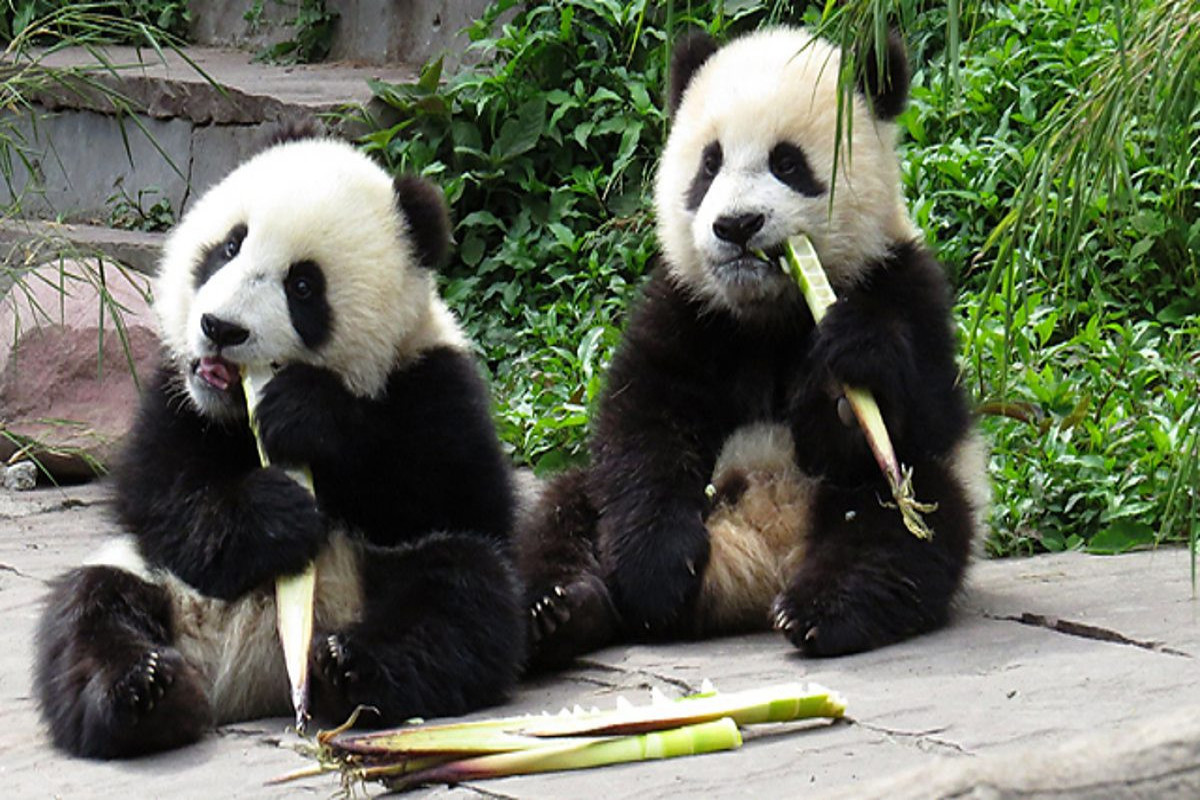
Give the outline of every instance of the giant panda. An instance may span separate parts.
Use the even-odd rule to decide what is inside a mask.
[[[435,271],[449,247],[449,222],[441,191],[415,176],[392,179],[365,155],[334,139],[295,138],[273,144],[222,179],[188,211],[165,245],[153,298],[163,346],[163,364],[147,387],[115,479],[115,513],[125,533],[53,584],[38,628],[35,670],[36,696],[54,744],[73,755],[104,758],[133,756],[192,743],[214,724],[291,712],[290,688],[275,630],[274,581],[318,560],[311,699],[318,719],[341,723],[360,704],[374,723],[397,723],[409,717],[456,714],[503,699],[524,660],[524,619],[510,551],[514,501],[510,468],[495,435],[486,388],[457,323],[435,290]],[[238,375],[246,364],[270,364],[278,370],[262,392],[256,419],[271,464],[310,467],[315,498],[277,466],[261,467]]]
[[[668,104],[672,123],[656,178],[654,199],[661,259],[631,313],[591,421],[590,464],[554,478],[518,541],[518,565],[526,580],[534,667],[550,667],[617,639],[661,639],[775,628],[806,656],[831,656],[873,649],[945,624],[988,503],[985,454],[957,379],[949,281],[909,220],[901,192],[894,120],[906,105],[909,76],[903,47],[893,34],[884,53],[865,53],[866,78],[839,112],[839,49],[798,28],[782,27],[749,34],[720,48],[705,34],[682,37],[672,56]],[[925,518],[935,532],[930,542],[907,532],[843,393],[845,384],[873,391],[901,461],[912,467],[917,499],[938,504]],[[839,298],[819,326],[778,261],[784,240],[802,231],[810,236]],[[845,137],[837,144],[839,113]]]

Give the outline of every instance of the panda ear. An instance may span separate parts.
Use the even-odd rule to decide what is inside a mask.
[[[255,153],[284,143],[326,137],[328,132],[324,124],[314,118],[295,120],[266,126],[255,141]]]
[[[425,267],[435,269],[441,266],[448,254],[450,238],[450,226],[449,215],[443,192],[425,179],[412,175],[401,175],[394,180],[394,189],[399,209],[408,222],[409,230],[420,264]]]
[[[891,30],[888,35],[882,57],[873,39],[861,51],[858,74],[859,88],[870,101],[875,117],[889,122],[903,112],[907,104],[910,78],[904,43],[897,31]]]
[[[717,51],[718,45],[708,33],[702,30],[693,30],[679,37],[673,49],[669,72],[668,110],[671,117],[675,115],[684,93],[696,71]]]

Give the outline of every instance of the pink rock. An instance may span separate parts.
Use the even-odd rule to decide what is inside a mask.
[[[149,377],[156,364],[159,346],[149,305],[150,278],[112,263],[88,259],[54,262],[26,271],[0,301],[0,449],[0,459],[8,461],[25,449],[59,481],[88,479],[110,464],[138,406],[138,389],[130,369],[131,359],[141,381]],[[128,358],[114,316],[122,320],[129,352]]]

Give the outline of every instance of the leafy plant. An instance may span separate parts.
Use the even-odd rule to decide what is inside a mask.
[[[331,47],[335,25],[339,16],[337,12],[328,10],[325,0],[270,0],[276,5],[295,9],[283,24],[296,30],[292,36],[268,47],[258,54],[257,59],[274,63],[312,63],[321,61],[327,57]],[[266,0],[255,0],[243,16],[253,29],[262,24]]]
[[[117,191],[106,200],[110,208],[109,225],[115,228],[148,232],[160,232],[168,230],[175,223],[175,213],[168,198],[163,197],[151,203],[152,197],[161,193],[160,189],[153,187],[138,189],[135,196],[131,196],[122,183],[117,187]]]
[[[376,95],[397,112],[400,121],[367,134],[362,144],[396,169],[424,173],[439,181],[455,211],[458,248],[445,282],[445,294],[459,312],[494,376],[502,435],[514,448],[518,459],[546,471],[580,455],[588,408],[599,387],[603,368],[619,336],[620,316],[654,252],[649,196],[650,178],[666,124],[657,99],[664,77],[665,22],[650,2],[626,4],[580,1],[519,8],[512,2],[497,2],[469,31],[473,48],[485,57],[477,68],[443,80],[440,61],[428,65],[412,85],[373,84]]]
[[[115,43],[141,43],[145,41],[145,26],[153,27],[160,34],[182,37],[186,35],[191,16],[186,0],[94,0],[80,3],[61,0],[7,0],[0,8],[0,42],[9,43],[22,37],[33,38],[40,43],[58,41],[64,37],[73,38],[82,35],[88,40]],[[120,20],[121,24],[110,24],[105,20]]]

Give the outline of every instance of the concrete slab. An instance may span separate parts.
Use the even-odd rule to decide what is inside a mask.
[[[1187,552],[1168,550],[1106,558],[1074,554],[978,563],[952,625],[941,632],[872,653],[824,661],[802,660],[778,637],[767,634],[668,645],[616,647],[601,651],[562,674],[527,682],[507,706],[487,715],[559,708],[565,705],[611,705],[619,693],[638,701],[652,685],[674,694],[698,687],[706,677],[728,691],[793,680],[816,680],[847,695],[850,720],[833,725],[779,726],[749,734],[742,750],[723,754],[427,789],[422,796],[534,798],[757,797],[1196,797],[1200,791],[1200,605],[1192,595]],[[284,787],[266,787],[262,780],[304,766],[282,718],[226,726],[197,746],[162,756],[114,765],[71,760],[49,750],[30,696],[30,641],[45,581],[79,561],[111,527],[102,485],[0,496],[0,611],[7,623],[0,632],[0,702],[6,721],[0,728],[0,785],[13,797],[237,797],[328,796],[338,788],[332,775]]]
[[[282,66],[254,62],[252,53],[221,47],[188,47],[183,53],[165,49],[161,54],[134,47],[107,47],[94,52],[80,48],[69,48],[38,55],[38,63],[44,68],[62,70],[88,70],[90,77],[119,87],[134,108],[153,118],[186,118],[198,124],[248,124],[293,118],[297,108],[320,113],[369,101],[372,96],[366,82],[373,78],[397,83],[414,79],[420,66],[404,63],[371,66],[344,62]],[[38,94],[48,106],[110,111],[112,105],[103,97],[79,87]],[[96,53],[103,59],[104,68],[100,71]]]
[[[73,224],[21,219],[0,219],[0,261],[13,265],[42,264],[63,257],[87,257],[100,254],[120,264],[147,275],[154,275],[166,234],[123,230],[93,225]],[[7,291],[6,276],[0,279],[0,294]]]

